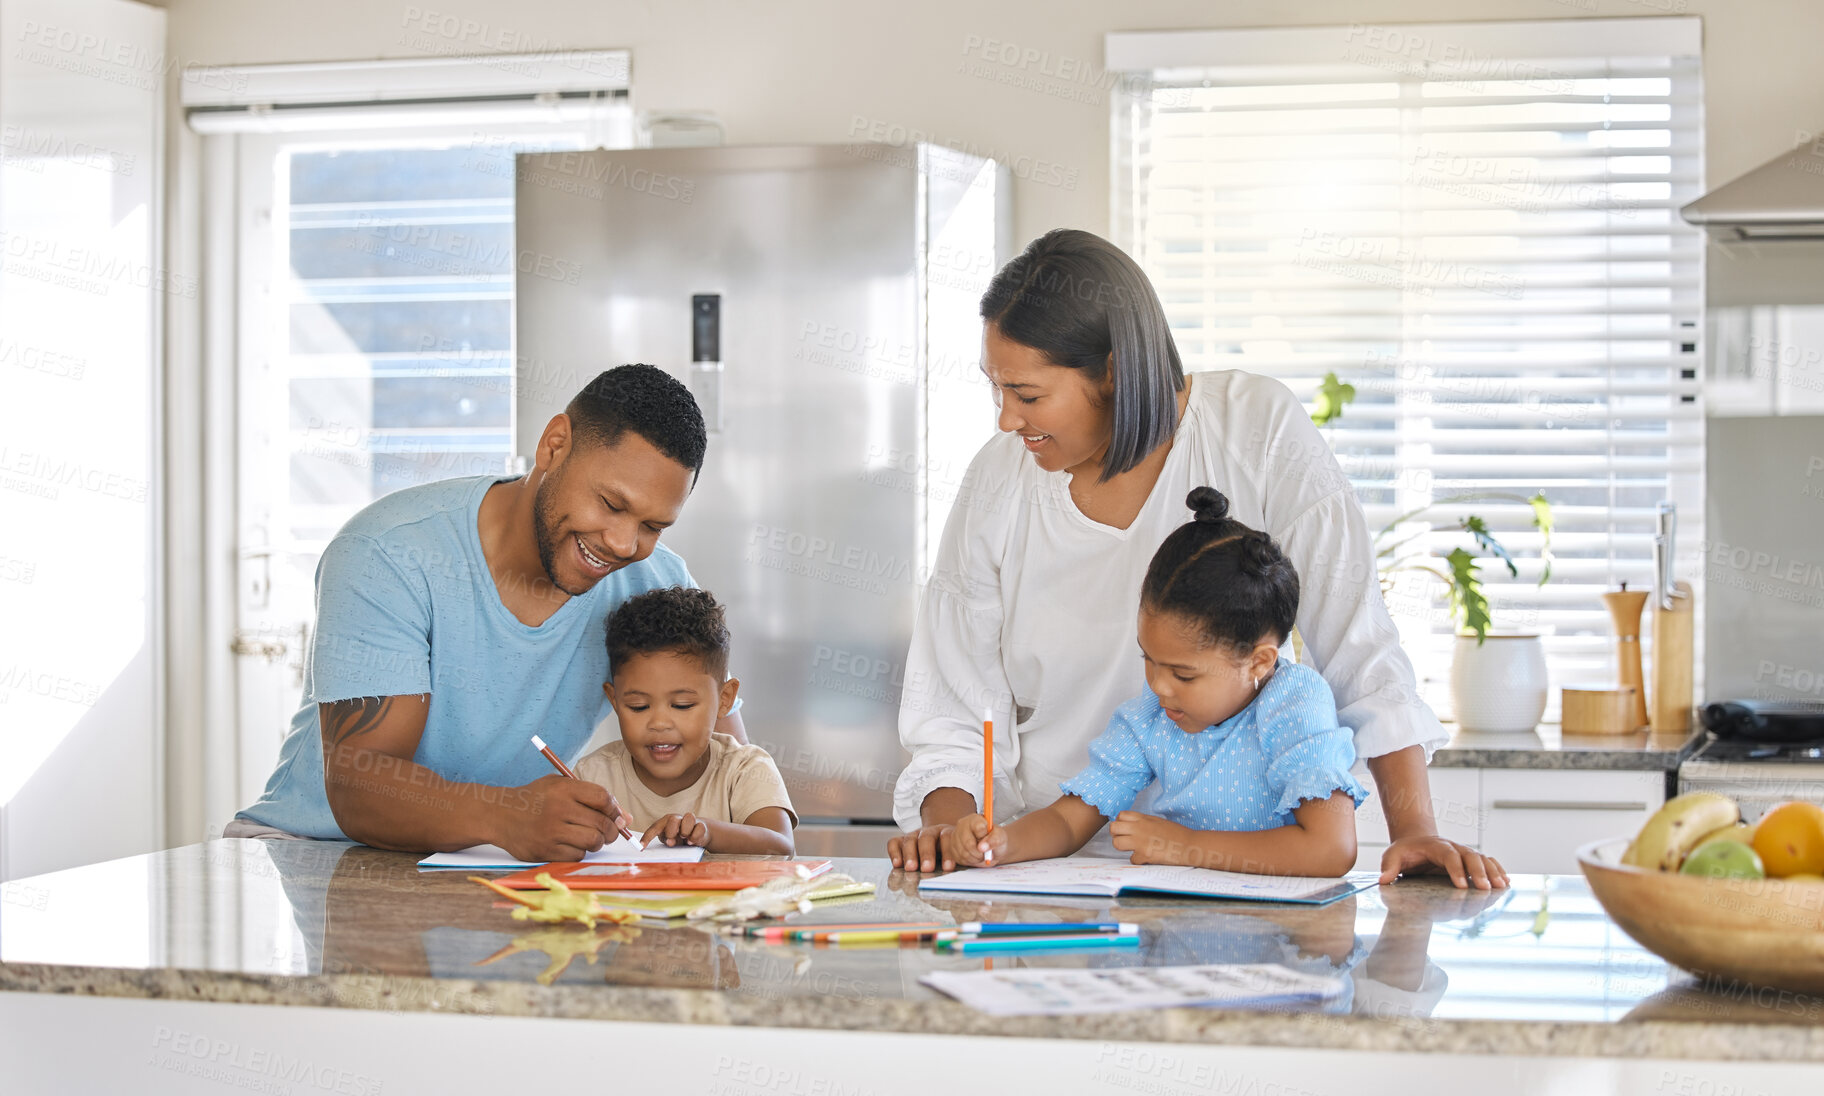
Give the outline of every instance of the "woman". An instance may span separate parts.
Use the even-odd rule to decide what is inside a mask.
[[[1051,804],[1117,706],[1143,689],[1142,663],[1134,647],[1134,614],[1146,565],[1166,535],[1187,519],[1183,502],[1191,488],[1208,485],[1227,494],[1236,520],[1273,535],[1296,566],[1304,589],[1297,627],[1374,779],[1393,841],[1381,860],[1383,883],[1403,873],[1443,869],[1457,886],[1503,887],[1508,881],[1498,862],[1436,835],[1425,760],[1448,736],[1416,693],[1414,676],[1380,594],[1369,533],[1349,482],[1297,399],[1279,382],[1234,370],[1185,376],[1159,300],[1138,264],[1112,244],[1085,231],[1059,229],[1042,236],[998,273],[983,298],[984,370],[996,394],[1001,434],[980,449],[947,523],[933,575],[916,617],[907,671],[899,723],[902,742],[914,756],[897,781],[895,815],[906,833],[889,841],[890,860],[909,871],[947,870],[940,839],[956,820],[975,811],[981,777],[983,709],[995,709],[996,810],[1009,818]]]

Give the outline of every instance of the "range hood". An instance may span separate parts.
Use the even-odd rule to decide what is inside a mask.
[[[1684,206],[1679,212],[1686,222],[1703,228],[1712,236],[1724,242],[1784,240],[1824,241],[1824,136],[1812,142],[1805,143]]]

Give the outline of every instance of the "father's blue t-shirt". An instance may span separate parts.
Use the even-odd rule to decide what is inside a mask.
[[[484,494],[501,479],[490,476],[446,480],[401,490],[377,500],[350,519],[325,550],[316,572],[316,630],[308,652],[304,690],[277,765],[260,799],[237,817],[306,837],[348,841],[334,820],[325,793],[318,704],[359,697],[430,694],[429,712],[414,761],[450,780],[498,786],[521,786],[554,771],[528,740],[538,733],[561,758],[573,759],[588,740],[605,703],[601,685],[607,680],[606,617],[626,599],[649,589],[694,584],[681,558],[661,545],[644,561],[622,567],[567,603],[537,628],[522,623],[504,606],[479,544],[478,513]]]

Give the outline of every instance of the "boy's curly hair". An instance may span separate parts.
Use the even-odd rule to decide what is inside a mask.
[[[725,680],[731,641],[723,607],[705,589],[672,587],[648,591],[626,600],[608,617],[606,634],[610,680],[631,656],[665,651],[681,653],[698,659],[705,671],[719,682]]]

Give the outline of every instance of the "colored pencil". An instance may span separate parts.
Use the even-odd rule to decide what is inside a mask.
[[[786,934],[785,939],[802,942],[821,942],[841,937],[858,941],[872,935],[881,939],[893,938],[898,939],[918,937],[933,938],[943,933],[954,933],[954,926],[942,925],[922,925],[918,926],[883,926],[872,928],[838,928],[826,929],[815,927],[797,929]]]
[[[991,709],[984,711],[984,780],[983,813],[990,831],[994,828],[994,812],[993,793],[994,789],[993,736],[993,724]],[[992,848],[985,855],[986,862],[991,864],[993,860]]]
[[[560,774],[571,779],[577,779],[575,772],[552,751],[539,735],[531,735],[531,743]],[[631,840],[633,835],[621,815],[616,815],[616,823],[621,836]]]
[[[824,933],[840,931],[875,930],[954,929],[952,924],[929,922],[867,922],[863,923],[835,923],[808,925],[788,923],[743,926],[739,935],[750,937],[805,933]]]
[[[1053,934],[1074,934],[1107,933],[1126,935],[1137,935],[1140,930],[1137,923],[1035,923],[1001,922],[991,923],[971,922],[957,926],[955,932],[961,937],[992,936],[1027,936]]]
[[[918,929],[905,931],[885,930],[869,930],[821,933],[798,939],[816,943],[853,943],[908,942],[937,938],[941,933],[953,931],[948,929]]]
[[[1137,946],[1141,941],[1138,935],[1092,934],[1083,936],[1058,936],[1000,939],[951,939],[939,940],[936,945],[937,951],[949,953],[969,953],[1056,950],[1079,950],[1100,948]]]

